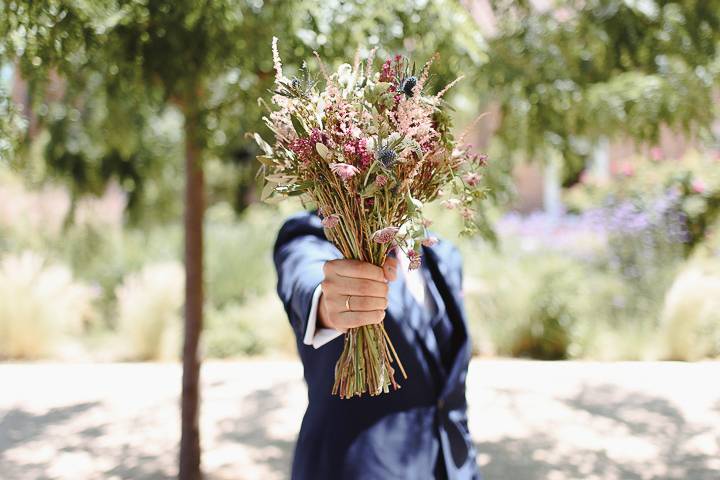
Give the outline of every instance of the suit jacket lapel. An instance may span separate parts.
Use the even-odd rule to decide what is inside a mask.
[[[454,388],[457,381],[464,370],[463,366],[468,359],[470,352],[470,344],[467,326],[464,314],[461,307],[460,291],[462,286],[449,281],[451,273],[441,256],[431,247],[423,247],[425,259],[433,281],[442,299],[446,309],[445,313],[453,324],[453,328],[457,335],[459,344],[451,363],[450,368],[447,372],[447,377],[442,394],[443,398]],[[439,351],[436,345],[435,350]]]
[[[418,344],[422,347],[425,360],[429,358],[435,369],[444,376],[443,368],[438,346],[431,328],[428,324],[427,315],[423,306],[418,304],[406,286],[406,272],[400,272],[398,280],[390,284],[388,312],[397,322],[411,343]],[[424,372],[429,380],[435,384],[438,380],[428,367],[426,360],[419,363],[425,367]]]

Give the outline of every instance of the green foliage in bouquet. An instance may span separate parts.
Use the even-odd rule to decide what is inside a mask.
[[[475,202],[483,197],[481,170],[487,158],[472,152],[453,136],[451,121],[443,96],[456,80],[434,95],[424,92],[434,57],[419,71],[405,58],[398,56],[385,60],[379,72],[373,69],[374,50],[364,62],[356,55],[353,65],[343,64],[331,75],[317,55],[323,82],[322,89],[303,63],[300,76],[289,79],[283,75],[280,57],[274,40],[275,89],[265,122],[275,137],[272,146],[255,133],[255,138],[263,153],[257,159],[263,164],[266,181],[262,199],[299,196],[307,208],[318,208],[327,236],[346,258],[382,265],[387,254],[395,247],[407,252],[411,268],[419,268],[421,260],[421,245],[430,246],[438,240],[427,233],[429,222],[423,215],[423,205],[440,197],[445,208],[459,211],[465,222],[465,233],[475,232]],[[348,398],[368,392],[371,396],[399,388],[392,364],[395,360],[405,377],[405,372],[381,323],[348,330],[345,336],[345,347],[336,366],[333,393]]]

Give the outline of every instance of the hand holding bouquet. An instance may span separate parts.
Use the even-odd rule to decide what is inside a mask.
[[[347,259],[355,259],[381,266],[391,248],[402,248],[410,260],[410,268],[419,268],[421,260],[421,245],[430,246],[437,240],[427,235],[428,220],[423,216],[423,205],[442,196],[443,206],[460,212],[469,230],[473,228],[473,202],[482,197],[480,172],[486,161],[485,155],[476,155],[455,143],[443,95],[457,80],[433,96],[424,92],[433,58],[417,74],[406,59],[399,56],[385,61],[379,71],[373,71],[374,50],[363,64],[357,57],[353,65],[343,64],[331,75],[318,57],[325,88],[320,89],[303,63],[300,77],[284,78],[276,39],[272,39],[275,70],[275,89],[268,115],[264,119],[276,138],[272,146],[255,133],[255,138],[263,152],[258,158],[265,168],[266,182],[262,197],[300,195],[305,205],[318,208],[327,236]],[[406,374],[382,323],[347,330],[343,351],[336,365],[333,393],[348,398],[365,393],[376,395],[399,387],[395,377],[394,362]]]

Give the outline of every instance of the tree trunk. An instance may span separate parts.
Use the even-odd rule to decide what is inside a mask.
[[[204,190],[204,179],[201,161],[201,150],[197,136],[197,121],[192,113],[186,113],[185,120],[186,166],[185,220],[184,224],[185,232],[185,316],[181,412],[181,431],[179,480],[200,480],[202,476],[200,465],[201,450],[200,446],[199,423],[200,391],[199,387],[200,363],[198,348],[203,321],[203,221],[205,205]]]

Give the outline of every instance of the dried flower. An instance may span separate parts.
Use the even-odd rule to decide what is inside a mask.
[[[345,163],[330,163],[329,165],[332,172],[339,176],[343,181],[347,181],[359,172],[359,169],[349,164]]]
[[[326,228],[331,229],[337,226],[340,220],[340,217],[336,214],[332,214],[323,218],[321,222],[324,228],[325,227]]]
[[[401,85],[401,89],[405,94],[408,98],[413,96],[414,92],[413,90],[418,82],[417,78],[414,76],[410,76],[403,80]]]
[[[398,227],[389,226],[379,230],[373,233],[372,238],[374,242],[382,244],[388,243],[392,241],[396,236],[399,229]]]
[[[474,172],[471,172],[467,173],[462,177],[464,182],[468,185],[472,187],[474,187],[478,185],[481,179],[481,177],[478,173]]]
[[[464,78],[464,75],[461,75],[443,88],[435,97],[438,99],[442,98],[447,91],[449,90],[456,84]]]
[[[273,35],[272,42],[272,48],[273,62],[275,73],[275,81],[280,82],[282,78],[282,66],[277,44],[278,44],[278,38]]]
[[[407,254],[409,260],[409,264],[408,269],[411,270],[415,270],[419,268],[421,264],[421,254],[414,250],[410,250]]]
[[[441,205],[446,208],[450,210],[452,210],[458,207],[461,203],[462,202],[458,199],[454,198],[450,198],[441,202]]]
[[[388,147],[383,146],[376,153],[376,158],[384,168],[388,169],[391,168],[397,159],[397,153],[393,150]]]
[[[320,218],[328,238],[346,258],[361,258],[380,266],[388,252],[396,248],[406,251],[412,270],[420,267],[422,249],[439,241],[428,233],[416,239],[415,232],[431,224],[423,216],[424,204],[442,195],[447,200],[455,187],[463,178],[466,186],[479,184],[486,157],[476,154],[471,146],[462,147],[464,135],[459,137],[450,134],[454,129],[442,98],[453,82],[436,96],[428,95],[426,85],[435,54],[416,76],[410,61],[400,56],[391,57],[373,74],[372,52],[364,69],[359,56],[331,73],[315,51],[322,74],[317,82],[311,81],[305,67],[297,78],[285,78],[276,37],[272,43],[272,62],[275,80],[270,113],[263,118],[274,139],[268,143],[257,133],[255,138],[262,153],[259,158],[265,167],[269,190],[278,195],[300,195],[303,201],[321,206]],[[395,379],[396,366],[408,377],[381,323],[349,329],[336,368],[332,392],[345,399],[366,394],[373,396],[401,387]],[[473,212],[469,207],[474,195],[460,192],[442,204],[469,218]],[[404,235],[406,226],[413,235]],[[368,350],[379,355],[367,355]]]
[[[422,245],[426,247],[431,247],[439,242],[436,236],[430,236],[422,240]]]

